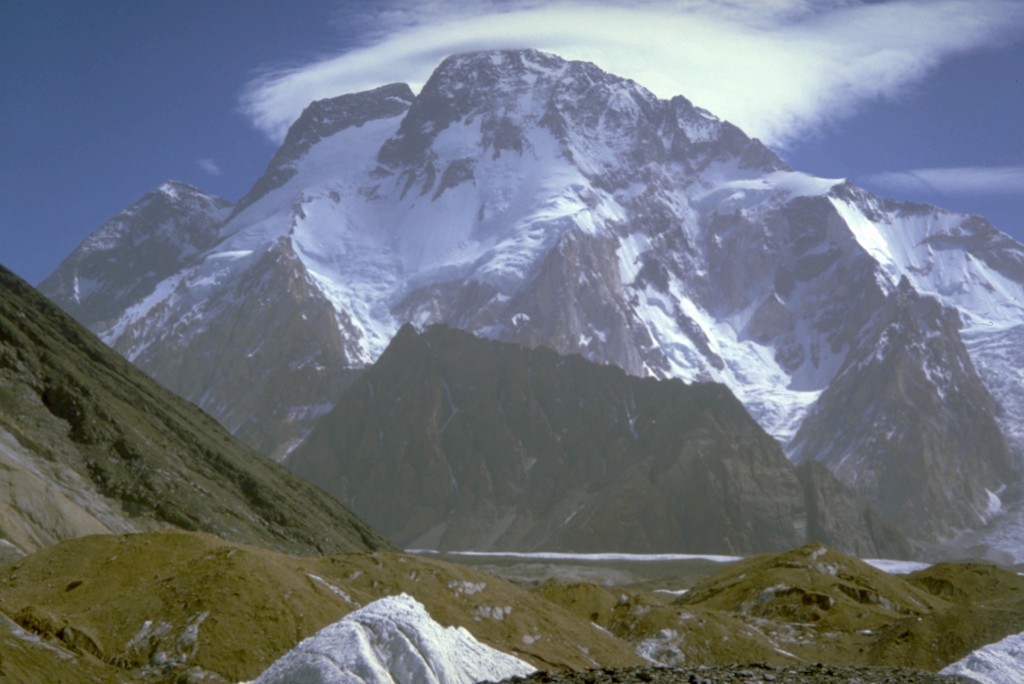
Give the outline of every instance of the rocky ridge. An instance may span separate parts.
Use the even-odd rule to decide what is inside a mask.
[[[215,246],[223,238],[219,230],[230,214],[232,203],[225,199],[209,195],[194,187],[178,181],[169,181],[146,195],[133,205],[119,213],[86,238],[82,245],[64,260],[55,272],[40,285],[53,298],[59,300],[64,309],[83,324],[93,329],[108,327],[126,311],[149,296],[161,281],[188,266],[195,257]]]
[[[733,553],[779,551],[815,539],[865,556],[906,557],[913,551],[902,536],[820,466],[793,467],[776,443],[750,417],[728,389],[720,384],[643,379],[573,356],[476,338],[462,331],[435,325],[422,333],[406,325],[374,365],[361,376],[285,463],[292,471],[332,493],[402,548],[508,550]]]

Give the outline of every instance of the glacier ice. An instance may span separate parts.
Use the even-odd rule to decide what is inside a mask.
[[[536,670],[526,662],[480,643],[463,627],[444,627],[433,620],[421,603],[405,593],[378,600],[328,626],[301,642],[269,667],[252,684],[467,684],[528,674]]]
[[[969,654],[965,657],[941,670],[940,674],[959,675],[971,678],[980,684],[1021,684],[1024,680],[1024,632],[1008,636],[1000,641],[985,646]]]

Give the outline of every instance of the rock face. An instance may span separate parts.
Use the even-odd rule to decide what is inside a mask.
[[[106,253],[88,239],[44,285],[44,291],[146,371],[206,409],[263,452],[282,460],[340,397],[350,368],[374,362],[403,323],[445,324],[485,336],[615,364],[630,374],[727,384],[761,426],[804,460],[824,462],[850,486],[879,499],[881,513],[925,541],[941,540],[988,521],[985,489],[993,493],[991,510],[1014,511],[1020,469],[1007,476],[1007,448],[994,433],[979,450],[963,451],[975,433],[994,424],[1021,458],[1024,442],[1014,417],[1024,415],[1024,398],[1013,343],[1024,331],[1024,248],[982,220],[929,207],[884,201],[844,181],[814,178],[793,170],[763,145],[681,97],[663,101],[635,83],[584,64],[529,50],[461,54],[444,60],[417,96],[400,84],[314,103],[297,120],[265,173],[204,248],[184,250],[176,272],[135,270],[75,291]],[[862,389],[861,412],[835,437],[836,382],[865,388],[878,382],[852,377],[878,367],[856,363],[881,335],[879,311],[894,311],[907,289],[960,317],[899,331],[902,341],[956,366],[966,395],[949,395],[942,374],[917,368],[913,400],[938,411],[956,427],[889,444],[889,427],[871,420],[910,396]],[[924,464],[926,485],[899,490],[921,498],[908,516],[875,485],[892,468],[909,472]],[[975,461],[965,497],[937,495],[947,476]],[[866,449],[874,455],[848,459],[871,471],[854,478],[839,462]],[[127,264],[141,247],[123,242],[115,249]],[[901,405],[897,410],[927,421],[923,410]],[[930,523],[923,520],[941,504],[947,508]],[[906,363],[925,363],[927,356],[908,354]]]
[[[152,381],[13,274],[0,267],[0,502],[0,535],[26,552],[48,546],[62,539],[101,532],[123,532],[169,527],[211,532],[233,540],[304,553],[385,548],[390,545],[339,503],[238,442],[209,417]]]
[[[111,325],[129,309],[152,294],[159,283],[188,265],[196,256],[215,246],[221,239],[219,228],[231,212],[232,204],[225,199],[208,195],[185,183],[170,181],[146,195],[135,204],[121,212],[88,237],[39,287],[67,311],[90,329],[103,329]]]
[[[301,642],[258,677],[253,684],[290,684],[296,682],[311,684],[469,684],[531,674],[536,669],[524,661],[480,643],[465,628],[443,627],[432,619],[422,604],[405,593],[378,600],[352,613]]]
[[[712,383],[692,384],[631,377],[619,369],[544,350],[477,339],[467,333],[437,326],[421,334],[406,325],[379,359],[321,420],[308,440],[285,462],[291,470],[335,495],[396,543],[407,548],[659,552],[744,553],[788,548],[815,537],[868,556],[906,555],[909,551],[905,541],[822,468],[796,469],[724,385]]]
[[[918,538],[937,538],[950,530],[976,528],[990,521],[999,511],[995,489],[1012,478],[1015,462],[994,418],[998,408],[975,371],[970,357],[956,332],[961,325],[957,315],[931,298],[919,296],[904,278],[897,291],[875,315],[870,330],[848,354],[844,364],[791,443],[796,460],[816,459],[826,464],[842,481],[850,483],[873,500],[888,519],[905,521],[902,527]]]

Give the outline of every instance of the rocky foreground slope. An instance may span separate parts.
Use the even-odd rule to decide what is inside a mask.
[[[900,668],[877,668],[828,665],[792,666],[768,665],[761,663],[750,664],[670,668],[648,667],[577,672],[537,673],[529,676],[504,679],[500,684],[808,684],[940,684],[978,684],[975,680],[962,676],[937,674]]]
[[[553,580],[537,588],[545,597],[597,622],[619,637],[637,645],[638,652],[662,665],[677,666],[758,662],[782,665],[825,663],[844,665],[906,667],[935,672],[980,647],[1024,630],[1024,577],[991,564],[941,563],[907,575],[893,575],[814,543],[784,553],[756,556],[728,566],[675,595],[645,589],[626,593],[586,583]]]
[[[43,548],[61,540],[89,534],[173,528],[207,531],[229,539],[300,553],[316,553],[390,548],[390,544],[334,499],[237,441],[210,417],[154,382],[15,275],[0,266],[0,537],[22,553]]]

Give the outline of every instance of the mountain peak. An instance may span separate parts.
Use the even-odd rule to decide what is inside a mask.
[[[158,194],[163,195],[170,198],[175,199],[182,195],[206,195],[201,190],[192,185],[182,181],[172,179],[166,181],[153,191],[143,198]]]
[[[298,148],[304,151],[320,140],[352,126],[358,127],[371,120],[396,116],[403,113],[416,97],[406,83],[393,83],[367,91],[313,101],[303,111],[289,129],[283,148]]]
[[[196,254],[212,247],[220,238],[219,229],[227,217],[232,205],[227,199],[207,194],[185,182],[170,180],[154,189],[112,218],[85,239],[39,287],[48,295],[61,301],[64,308],[86,326],[106,320],[110,315],[151,292],[156,283],[181,268]],[[127,250],[133,252],[130,259],[121,258]]]
[[[443,60],[435,70],[423,90],[438,88],[450,85],[456,89],[461,89],[467,85],[479,85],[512,78],[522,78],[527,75],[540,76],[560,76],[570,64],[585,64],[581,62],[571,62],[555,55],[534,49],[505,49],[467,52],[452,55]],[[600,71],[595,65],[587,64],[592,69]]]
[[[459,122],[468,128],[479,127],[479,138],[485,150],[497,157],[505,150],[535,154],[550,144],[533,134],[542,131],[554,136],[559,154],[579,169],[591,183],[615,190],[630,182],[624,177],[649,164],[675,163],[685,172],[699,171],[715,163],[736,160],[740,168],[764,171],[789,170],[773,152],[734,126],[697,107],[684,97],[662,100],[632,80],[608,73],[592,63],[566,60],[558,56],[530,49],[471,52],[450,56],[437,67],[424,86],[395,135],[382,146],[377,160],[388,169],[416,169],[410,178],[428,187],[436,169],[427,169],[437,138]]]
[[[249,193],[238,202],[233,215],[236,215],[271,191],[283,185],[296,174],[296,163],[316,144],[322,140],[351,127],[360,127],[370,121],[396,117],[405,113],[416,98],[407,83],[393,83],[367,91],[318,100],[309,104],[290,127],[283,143],[270,162],[265,173],[257,181]]]

